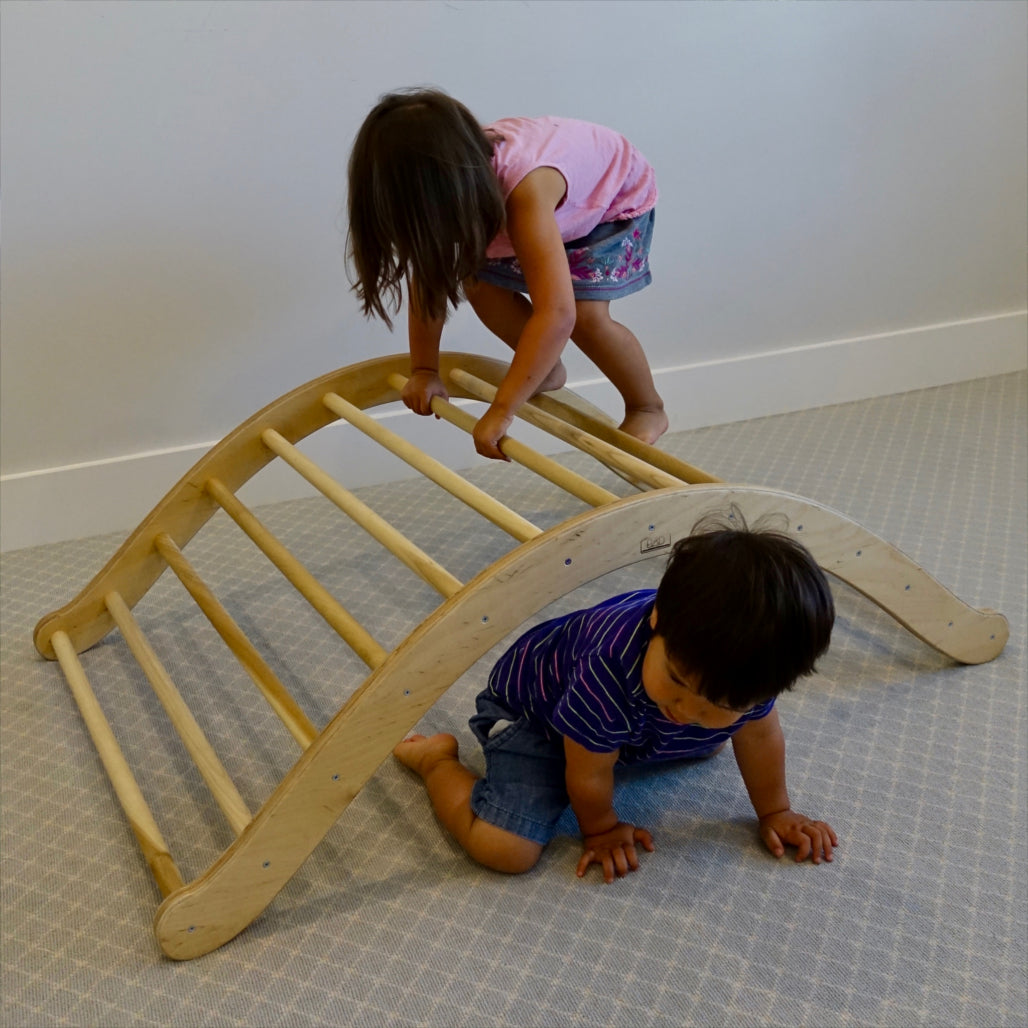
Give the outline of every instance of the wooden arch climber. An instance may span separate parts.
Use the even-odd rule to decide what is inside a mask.
[[[623,499],[508,436],[503,453],[581,499],[590,509],[545,532],[384,427],[363,411],[398,399],[410,363],[405,353],[353,365],[310,382],[265,407],[215,446],[174,486],[74,601],[41,619],[33,638],[40,653],[59,662],[121,804],[163,897],[154,921],[162,951],[174,959],[191,959],[223,945],[251,923],[290,879],[394,747],[453,682],[480,657],[542,607],[603,574],[660,555],[710,509],[736,504],[751,523],[765,513],[781,512],[824,569],[854,587],[928,644],[959,662],[979,664],[1000,653],[1009,634],[1004,616],[966,605],[897,549],[838,512],[810,500],[768,488],[729,484],[618,431],[607,417],[565,388],[524,405],[518,416],[589,454],[640,489],[638,494]],[[250,812],[131,612],[167,567],[177,576],[295,739],[302,753],[256,813]],[[219,508],[224,510],[368,666],[370,674],[321,730],[312,723],[182,552],[188,542]],[[442,603],[389,654],[235,496],[244,483],[275,458],[286,462],[442,595]],[[199,877],[185,883],[100,706],[78,656],[116,627],[136,657],[236,836]],[[518,545],[463,584],[300,452],[294,444],[341,417],[511,535]],[[452,397],[489,401],[506,370],[505,363],[467,354],[443,354],[441,370]],[[466,410],[437,398],[432,409],[443,419],[470,433],[476,419]]]

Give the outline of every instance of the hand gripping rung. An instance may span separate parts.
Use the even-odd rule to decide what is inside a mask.
[[[260,436],[266,445],[409,568],[447,599],[462,588],[462,583],[414,544],[405,536],[290,443],[278,431],[268,428]]]
[[[370,668],[374,669],[385,661],[387,653],[265,526],[249,511],[219,479],[211,478],[205,482],[205,489],[262,551],[311,605]]]
[[[541,534],[540,529],[418,448],[387,428],[352,404],[334,393],[327,393],[322,401],[331,411],[357,428],[493,523],[522,543]]]
[[[589,454],[610,468],[629,477],[631,481],[653,488],[683,485],[681,480],[635,457],[567,422],[526,402],[514,413],[520,418]],[[449,376],[455,383],[472,395],[491,404],[497,392],[496,387],[461,369],[453,368]]]
[[[528,468],[565,491],[595,507],[603,506],[618,499],[617,495],[605,489],[510,436],[505,436],[499,443],[500,451],[512,460]],[[463,410],[441,397],[434,397],[431,405],[433,413],[469,434],[473,432],[477,420],[470,412]],[[398,373],[388,377],[388,383],[400,392],[408,380]]]
[[[120,594],[111,591],[103,598],[106,606],[149,681],[196,766],[235,833],[239,835],[252,820],[251,814],[199,725]]]
[[[59,630],[53,633],[51,640],[57,658],[120,804],[162,895],[166,897],[181,888],[184,882],[147,804],[94,693],[67,632]]]
[[[259,689],[273,710],[300,746],[307,750],[319,732],[282,684],[242,630],[199,575],[179,548],[167,533],[161,533],[154,540],[156,548]]]

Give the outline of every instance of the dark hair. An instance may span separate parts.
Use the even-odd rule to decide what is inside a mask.
[[[493,143],[467,108],[440,90],[425,89],[386,93],[368,115],[355,138],[348,169],[348,254],[357,278],[353,286],[366,316],[378,315],[392,328],[387,304],[399,312],[404,280],[416,308],[429,317],[445,317],[449,304],[458,305],[463,280],[476,272],[484,262],[486,247],[503,226],[505,213],[502,193],[491,163]]]
[[[694,529],[694,534],[676,542],[656,595],[657,622],[654,631],[663,638],[669,659],[680,669],[698,676],[698,691],[711,702],[741,712],[790,688],[798,678],[813,673],[815,662],[828,648],[835,615],[833,600],[826,577],[806,548],[783,532],[748,527],[735,507],[730,518],[740,527],[724,527],[705,518]]]

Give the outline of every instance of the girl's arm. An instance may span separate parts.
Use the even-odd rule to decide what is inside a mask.
[[[792,811],[786,786],[785,763],[785,742],[777,712],[774,707],[766,717],[745,723],[732,738],[733,749],[738,766],[760,824],[761,837],[769,850],[777,857],[784,855],[786,843],[797,847],[797,862],[810,856],[815,864],[833,859],[832,847],[839,843],[832,827],[823,821],[814,821],[802,814]]]
[[[408,295],[408,336],[411,361],[411,375],[402,393],[402,399],[406,406],[421,415],[431,414],[431,402],[433,397],[440,396],[444,399],[448,398],[448,393],[438,374],[439,352],[444,319],[422,315],[417,308],[414,288],[410,287]]]
[[[650,833],[644,829],[620,821],[613,806],[614,768],[620,751],[593,753],[565,736],[566,785],[571,805],[577,817],[583,838],[583,854],[577,866],[577,875],[582,878],[592,862],[601,865],[605,880],[609,883],[630,871],[637,870],[639,865],[636,849],[636,842],[652,853],[654,847]]]
[[[497,445],[508,428],[518,407],[534,394],[558,361],[575,325],[576,310],[566,254],[554,213],[566,190],[565,179],[555,168],[543,167],[534,170],[521,181],[508,198],[506,231],[523,271],[533,310],[521,333],[509,371],[499,386],[493,403],[480,420],[474,434],[476,448],[483,456],[504,459]]]

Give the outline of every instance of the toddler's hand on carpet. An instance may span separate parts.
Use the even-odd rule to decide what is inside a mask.
[[[838,846],[838,839],[833,829],[826,822],[813,820],[797,812],[786,810],[766,815],[760,819],[760,834],[769,851],[778,858],[784,854],[786,844],[797,847],[796,861],[801,862],[809,856],[816,865],[823,859],[829,862],[833,861],[833,846]]]
[[[596,863],[602,867],[604,879],[608,884],[613,882],[615,874],[620,877],[639,868],[636,844],[640,845],[648,852],[653,852],[654,846],[651,835],[647,830],[620,821],[615,827],[606,832],[583,837],[583,854],[577,866],[576,874],[582,878],[591,864]]]

